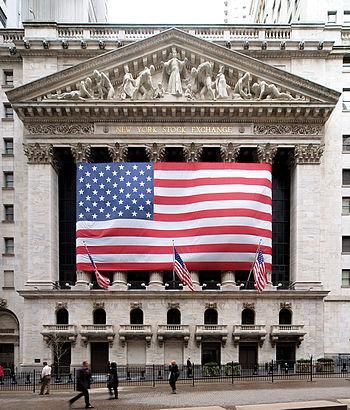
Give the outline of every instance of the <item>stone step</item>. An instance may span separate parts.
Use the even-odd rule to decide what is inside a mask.
[[[321,400],[319,401],[296,402],[282,403],[274,403],[268,404],[250,405],[236,406],[236,410],[307,410],[311,409],[318,410],[347,410],[347,404],[333,402],[331,401]]]
[[[161,410],[225,410],[225,408],[217,406],[212,406],[200,407],[196,406],[198,407],[194,407],[178,408],[180,407],[169,409],[170,408],[164,409],[158,409]]]

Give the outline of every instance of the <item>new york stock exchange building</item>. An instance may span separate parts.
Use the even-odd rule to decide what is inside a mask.
[[[299,359],[350,356],[350,163],[347,132],[350,103],[346,86],[350,86],[350,72],[347,68],[350,32],[346,27],[321,25],[249,26],[158,26],[76,25],[49,23],[25,23],[22,29],[1,29],[0,40],[2,119],[2,181],[0,350],[0,362],[6,367],[29,369],[41,366],[44,360],[55,361],[51,341],[58,338],[65,349],[60,365],[73,368],[87,358],[94,371],[104,370],[109,360],[122,365],[166,364],[173,359],[183,365],[189,356],[195,364],[239,362],[241,366],[275,360],[294,363]],[[255,289],[247,266],[238,269],[212,261],[209,269],[189,269],[196,292],[192,292],[173,277],[170,262],[167,269],[147,269],[137,259],[133,269],[105,269],[98,253],[91,252],[100,272],[111,280],[108,289],[101,289],[86,256],[85,263],[76,265],[76,226],[79,208],[77,192],[77,164],[140,163],[207,163],[224,169],[227,164],[264,164],[272,169],[272,235],[266,243],[273,251],[264,254],[265,261],[271,267],[267,287],[260,293]],[[227,262],[241,249],[238,241],[237,250],[223,256]],[[187,264],[188,256],[179,243],[179,253]],[[118,191],[115,201],[123,199],[123,194]],[[250,243],[258,244],[259,234]],[[339,93],[344,90],[342,104]]]

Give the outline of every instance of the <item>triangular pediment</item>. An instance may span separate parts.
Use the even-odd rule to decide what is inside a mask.
[[[209,42],[174,28],[141,41],[116,49],[67,69],[29,83],[8,92],[8,98],[22,118],[35,115],[44,115],[45,107],[62,107],[74,105],[75,112],[79,106],[93,106],[97,114],[99,105],[115,113],[128,107],[133,107],[134,113],[143,108],[147,110],[151,107],[165,107],[184,107],[211,104],[211,109],[218,107],[246,107],[251,114],[256,107],[262,110],[270,110],[277,106],[290,113],[296,107],[308,109],[315,106],[321,116],[327,117],[337,102],[340,93],[279,69],[243,54]]]

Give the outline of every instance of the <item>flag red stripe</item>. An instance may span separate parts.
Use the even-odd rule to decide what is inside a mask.
[[[248,193],[241,192],[243,193],[210,193],[179,197],[171,197],[155,195],[154,199],[154,203],[160,205],[183,205],[206,201],[236,200],[243,201],[249,201],[260,202],[264,204],[271,205],[272,201],[271,197],[260,194]]]
[[[78,230],[76,234],[77,238],[99,238],[116,236],[120,237],[124,236],[128,237],[133,236],[137,236],[161,238],[168,238],[191,237],[206,235],[236,234],[240,235],[251,235],[261,237],[272,238],[272,234],[271,230],[250,227],[248,226],[210,226],[212,227],[192,228],[193,229],[174,230],[165,231],[165,230],[141,228],[120,228],[98,229],[92,229]]]
[[[134,262],[130,263],[96,263],[97,266],[100,271],[108,271],[115,270],[117,265],[119,269],[127,271],[132,270],[149,270],[153,269],[158,270],[172,270],[173,264],[172,262],[159,262],[141,263]],[[223,270],[227,269],[242,270],[250,270],[251,266],[251,262],[186,262],[187,268],[190,270]],[[93,271],[90,263],[77,263],[77,268],[81,270]],[[271,264],[265,263],[267,270],[271,270]]]
[[[175,162],[162,162],[154,162],[154,169],[157,170],[175,171],[180,170],[215,170],[226,169],[253,170],[257,170],[259,171],[264,170],[271,171],[272,167],[271,164],[265,163],[235,163],[213,162],[214,163],[206,162],[193,163]]]
[[[154,215],[154,220],[162,222],[170,222],[190,221],[198,219],[206,218],[231,217],[248,217],[262,220],[272,222],[272,215],[267,213],[261,212],[256,210],[244,209],[236,209],[222,209],[206,210],[198,211],[176,214],[161,214],[159,213]]]
[[[256,245],[252,244],[231,244],[225,243],[223,244],[204,244],[198,245],[176,246],[177,251],[182,254],[191,253],[216,253],[220,252],[233,253],[241,253],[245,252],[254,254],[256,251]],[[172,248],[171,246],[156,246],[132,245],[110,246],[91,246],[90,244],[89,249],[94,255],[101,254],[144,254],[145,252],[155,254],[171,254]],[[78,246],[76,252],[78,254],[87,254],[83,246]],[[271,255],[272,251],[270,247],[266,247],[265,254]]]
[[[201,186],[216,185],[235,185],[239,184],[244,185],[257,185],[262,186],[271,187],[271,181],[265,178],[254,178],[224,177],[217,178],[207,178],[185,179],[181,179],[177,180],[173,179],[160,179],[154,178],[154,187],[179,188],[185,188]]]

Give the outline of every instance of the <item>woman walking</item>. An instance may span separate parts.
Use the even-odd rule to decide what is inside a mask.
[[[176,381],[178,380],[180,372],[179,374],[179,372],[178,365],[177,365],[175,360],[172,360],[170,365],[169,366],[169,383],[172,389],[172,393],[175,394],[176,394]]]
[[[119,385],[117,369],[117,365],[115,362],[111,362],[109,371],[109,375],[110,377],[107,386],[109,390],[110,398],[109,397],[110,400],[114,399],[118,399],[118,385]],[[114,398],[113,395],[113,390],[114,392]]]

